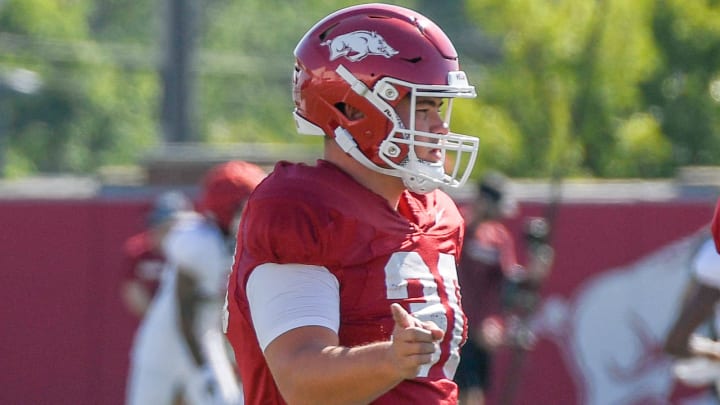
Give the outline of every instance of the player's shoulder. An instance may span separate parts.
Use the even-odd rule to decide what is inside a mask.
[[[403,211],[412,217],[412,221],[423,227],[429,227],[440,233],[455,232],[463,228],[464,220],[457,206],[454,201],[448,194],[441,190],[437,189],[425,194],[417,194],[406,191],[404,195],[404,200],[400,204],[408,206]]]
[[[445,209],[446,211],[450,211],[455,212],[460,215],[459,209],[454,199],[449,195],[441,189],[437,189],[431,193],[433,200],[433,204],[438,207]]]
[[[267,177],[256,189],[254,194],[262,196],[273,195],[277,192],[307,194],[303,192],[314,190],[309,188],[315,185],[324,184],[337,181],[339,177],[346,176],[340,169],[328,162],[320,159],[315,165],[310,165],[303,163],[294,163],[285,161],[281,161],[276,164],[273,170]]]
[[[508,241],[512,238],[512,234],[505,224],[497,220],[486,220],[478,224],[475,228],[473,232],[474,239],[480,240],[500,242]]]
[[[314,166],[301,163],[279,162],[265,180],[255,190],[249,201],[249,206],[262,207],[266,214],[273,208],[276,212],[284,210],[303,210],[318,211],[352,209],[368,206],[368,200],[378,197],[363,187],[339,168],[331,163],[320,159]]]
[[[222,237],[220,230],[204,217],[197,213],[189,213],[179,218],[164,239],[164,244],[165,250],[177,251],[190,250],[203,250],[221,243]]]
[[[699,246],[693,258],[693,264],[697,271],[702,272],[711,272],[720,274],[720,255],[716,250],[714,241],[712,237],[706,237]]]
[[[152,243],[149,230],[145,230],[138,233],[132,235],[126,239],[123,245],[123,249],[126,255],[131,257],[140,256],[151,250],[152,250]]]

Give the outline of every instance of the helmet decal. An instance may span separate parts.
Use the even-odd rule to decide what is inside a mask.
[[[352,62],[360,61],[369,55],[378,55],[386,58],[390,58],[399,52],[393,48],[386,42],[384,38],[375,32],[367,31],[356,31],[341,35],[320,44],[330,48],[330,62],[342,56]]]

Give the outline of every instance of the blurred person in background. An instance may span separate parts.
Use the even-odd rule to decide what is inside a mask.
[[[675,359],[673,370],[677,379],[690,386],[708,386],[713,387],[716,395],[720,382],[720,342],[716,341],[720,333],[720,270],[720,257],[712,235],[708,234],[701,242],[690,264],[691,275],[686,290],[685,297],[680,305],[674,322],[666,334],[663,348],[665,352]]]
[[[464,405],[484,404],[486,394],[491,385],[492,355],[499,346],[509,344],[530,345],[528,330],[522,330],[518,324],[519,316],[524,316],[536,302],[540,285],[548,273],[553,261],[553,249],[545,242],[529,244],[528,266],[518,264],[514,237],[502,221],[513,216],[516,211],[516,204],[509,195],[507,178],[501,173],[492,171],[484,175],[478,183],[465,235],[464,246],[458,270],[458,277],[460,282],[463,308],[468,318],[468,339],[461,351],[461,360],[455,377],[460,393],[460,402]],[[538,226],[539,222],[530,222],[528,226]],[[533,230],[537,235],[543,230]]]
[[[130,405],[157,405],[174,404],[180,397],[185,405],[242,404],[242,387],[238,380],[222,328],[222,312],[239,218],[249,195],[266,175],[258,166],[243,161],[231,161],[212,167],[203,178],[196,211],[180,217],[168,232],[163,241],[163,250],[167,263],[159,289],[137,333],[131,353],[131,366],[126,401]]]
[[[123,246],[123,250],[127,264],[121,287],[121,296],[125,306],[138,320],[142,318],[159,286],[161,273],[165,266],[165,259],[162,249],[162,240],[181,214],[192,209],[192,203],[189,198],[179,191],[167,191],[156,198],[146,218],[146,229],[128,238]]]

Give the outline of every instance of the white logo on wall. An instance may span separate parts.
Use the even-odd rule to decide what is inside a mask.
[[[672,359],[663,353],[662,348],[665,336],[673,322],[691,273],[691,264],[698,246],[708,235],[698,232],[668,244],[626,266],[604,270],[581,285],[570,300],[557,296],[549,296],[531,322],[531,327],[538,337],[554,341],[565,359],[566,366],[576,382],[579,396],[577,403],[584,405],[598,405],[669,404],[673,389]],[[672,403],[680,405],[717,405],[717,401],[706,391],[701,391],[686,399]]]
[[[342,56],[353,62],[359,61],[370,55],[377,55],[389,58],[399,53],[387,43],[383,37],[374,32],[366,31],[355,31],[350,33],[344,34],[326,41],[321,44],[330,48],[330,61],[334,60]]]

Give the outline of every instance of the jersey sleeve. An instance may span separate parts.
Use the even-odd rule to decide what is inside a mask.
[[[168,261],[177,267],[177,270],[189,275],[196,280],[200,292],[207,295],[214,296],[221,293],[222,279],[230,270],[229,255],[223,250],[222,241],[219,236],[200,226],[196,226],[169,233],[164,243],[164,249]]]
[[[486,221],[478,226],[474,235],[474,239],[472,242],[480,253],[476,253],[485,263],[499,266],[505,274],[509,274],[515,271],[518,265],[517,260],[514,242],[512,236],[504,225],[495,221]]]
[[[311,325],[322,326],[332,330],[337,334],[339,327],[339,284],[337,279],[324,267],[293,264],[280,265],[271,263],[267,263],[257,267],[248,280],[248,300],[253,322],[260,346],[263,351],[273,339],[294,328]]]
[[[326,236],[332,223],[331,215],[321,211],[302,201],[278,198],[253,200],[247,208],[242,235],[243,249],[253,257],[259,263],[272,263],[285,264],[289,263],[323,265],[334,256],[327,250]]]

